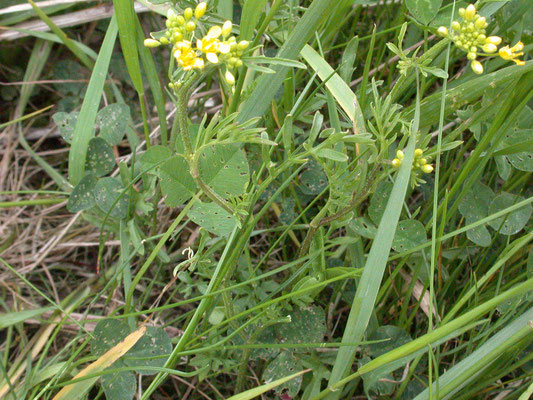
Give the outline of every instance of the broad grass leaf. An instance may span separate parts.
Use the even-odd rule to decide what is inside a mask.
[[[373,222],[377,225],[379,225],[382,216],[384,212],[393,186],[391,182],[385,181],[381,181],[378,185],[372,197],[368,208],[368,212],[369,216]]]
[[[99,137],[91,139],[88,147],[86,161],[86,166],[85,168],[87,172],[99,177],[103,176],[110,172],[116,164],[115,158],[112,147],[108,143],[107,141]]]
[[[186,201],[191,198],[197,189],[196,184],[189,171],[189,167],[186,161],[182,156],[177,155],[162,164],[160,168],[161,188],[163,194],[166,195],[165,202],[168,206],[177,206],[181,205]]]
[[[493,220],[489,222],[489,225],[500,233],[506,235],[516,234],[522,230],[528,222],[532,212],[532,208],[531,204],[527,204],[527,205],[510,213],[507,215]],[[504,192],[494,198],[489,207],[489,214],[493,214],[506,208],[510,207],[519,202],[525,200],[520,196],[519,196]]]
[[[67,202],[67,209],[71,212],[77,212],[89,209],[93,207],[96,203],[95,194],[95,188],[98,181],[97,177],[91,174],[87,175],[76,185],[71,193]]]
[[[405,0],[405,3],[410,13],[419,21],[427,26],[436,15],[442,3],[442,0]]]
[[[104,177],[97,182],[95,188],[95,195],[96,203],[101,210],[115,218],[122,219],[126,218],[128,210],[129,196],[127,193],[123,193],[125,188],[119,180],[111,177]]]
[[[163,367],[165,364],[172,350],[172,344],[170,338],[163,328],[148,326],[145,334],[131,349],[124,358],[124,363],[131,367],[135,367],[137,372],[146,375],[151,375],[158,372],[154,370],[144,370],[143,367]]]
[[[52,118],[54,122],[57,126],[59,132],[61,136],[69,145],[72,141],[74,130],[79,113],[80,112],[72,112],[68,113],[64,112],[58,112],[53,115]]]
[[[298,359],[289,351],[282,351],[275,359],[270,362],[263,373],[263,381],[267,384],[282,378],[292,375],[298,370],[302,369],[302,366]],[[296,396],[300,390],[302,383],[302,376],[298,376],[274,388],[274,391],[279,394],[287,390],[287,394],[292,398]]]
[[[122,140],[125,134],[128,125],[131,121],[130,109],[126,104],[120,103],[115,103],[107,106],[98,111],[96,118],[96,122],[100,129],[100,137],[106,140],[112,146],[118,145]]]
[[[225,236],[232,232],[236,223],[234,217],[215,203],[202,203],[196,202],[187,214],[190,219],[195,223],[213,234],[220,236]]]
[[[218,144],[208,147],[201,152],[199,160],[199,171],[201,176],[204,180],[216,193],[225,198],[236,196],[243,194],[249,181],[250,176],[248,163],[243,151],[237,145],[223,145]]]
[[[392,244],[393,249],[398,252],[404,252],[426,242],[427,238],[424,226],[419,220],[408,219],[399,222]]]

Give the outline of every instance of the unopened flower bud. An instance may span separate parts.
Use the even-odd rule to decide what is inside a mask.
[[[237,61],[235,63],[235,67],[239,68],[240,67],[243,65],[243,61],[239,59],[237,59]]]
[[[486,44],[482,46],[483,50],[487,53],[494,53],[498,50],[496,45],[495,45],[491,43],[486,43]]]
[[[235,78],[233,74],[229,71],[226,71],[225,75],[225,79],[226,81],[229,85],[233,86],[235,82]]]
[[[467,59],[470,60],[475,60],[477,56],[477,54],[473,52],[469,52],[468,54],[467,52]]]
[[[180,15],[176,17],[176,23],[180,26],[186,25],[185,24],[185,18],[181,15]]]
[[[160,41],[161,44],[165,45],[169,43],[169,42],[168,38],[164,36],[165,37],[161,37],[159,41]]]
[[[196,19],[200,19],[205,13],[207,8],[207,3],[205,2],[200,2],[196,7],[194,13]]]
[[[161,42],[157,41],[157,40],[149,38],[144,40],[144,46],[150,48],[152,48],[157,47],[161,45]]]
[[[194,21],[188,21],[186,25],[186,30],[190,32],[194,31],[196,27],[196,25]]]
[[[394,159],[393,159],[391,163],[394,168],[399,168],[401,165],[401,160],[400,160],[396,158]]]
[[[225,21],[222,27],[222,33],[223,37],[224,37],[228,36],[231,32],[232,28],[232,24],[231,21],[227,20],[228,21]]]
[[[396,156],[399,160],[403,160],[404,158],[404,152],[401,150],[397,150],[396,155]]]
[[[432,165],[430,164],[426,164],[422,166],[421,169],[423,172],[428,174],[429,173],[433,172],[434,169]]]
[[[459,8],[458,13],[461,17],[464,17],[465,13],[465,9],[463,8]]]
[[[173,20],[171,19],[175,18],[176,14],[173,9],[169,8],[167,12],[167,19],[169,20]]]
[[[458,31],[462,30],[461,29],[461,24],[457,21],[453,21],[451,25],[453,30]]]
[[[490,36],[486,38],[486,43],[490,43],[495,45],[497,46],[501,44],[502,40],[502,38],[498,36]]]
[[[183,15],[185,19],[187,21],[191,19],[193,15],[193,11],[191,7],[185,9]]]
[[[487,25],[486,18],[484,17],[479,17],[475,22],[474,24],[477,29],[481,29],[486,27]]]
[[[422,156],[423,152],[423,150],[419,148],[417,148],[414,153],[415,157],[419,157]]]
[[[471,63],[471,68],[475,74],[479,74],[478,75],[483,73],[483,68],[482,64],[478,61],[477,60],[473,60]]]
[[[249,42],[245,40],[243,40],[239,42],[237,46],[238,50],[244,50],[249,47]]]
[[[444,26],[440,26],[437,31],[438,35],[442,37],[447,37],[449,33],[447,28]]]
[[[422,165],[426,165],[427,163],[427,159],[425,158],[421,158],[420,160],[420,164]]]
[[[464,13],[464,19],[467,20],[474,20],[474,18],[476,14],[476,9],[474,5],[472,4],[470,4],[466,9]]]

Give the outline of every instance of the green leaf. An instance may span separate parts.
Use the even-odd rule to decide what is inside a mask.
[[[269,363],[262,376],[263,379],[267,384],[287,376],[292,375],[298,370],[302,368],[301,364],[295,356],[291,352],[283,351],[273,360]],[[293,398],[297,395],[300,390],[302,382],[302,376],[298,376],[293,379],[277,386],[273,389],[276,393],[280,394],[286,391],[289,396]]]
[[[326,148],[322,148],[315,151],[316,156],[340,162],[346,162],[348,159],[347,155],[341,152],[331,149]]]
[[[302,183],[301,188],[302,192],[309,195],[317,195],[321,193],[327,186],[328,182],[327,177],[323,171],[322,167],[320,165],[316,160],[312,159],[308,163],[300,178]]]
[[[115,103],[101,109],[96,116],[96,122],[100,129],[100,137],[106,140],[110,145],[115,146],[121,142],[126,132],[128,125],[131,121],[130,109],[126,104],[120,103]]]
[[[380,222],[385,209],[391,193],[393,185],[387,181],[381,181],[377,186],[375,191],[372,197],[368,208],[368,212],[369,216],[373,222],[378,226]]]
[[[215,203],[204,203],[196,202],[187,214],[192,221],[206,230],[219,236],[224,236],[232,232],[236,223],[234,217]]]
[[[499,231],[499,233],[506,235],[511,235],[517,233],[523,229],[529,220],[532,212],[532,208],[531,204],[527,204],[527,205],[505,216],[490,221],[489,224],[492,228]],[[521,196],[517,196],[509,193],[504,192],[494,198],[489,207],[489,214],[493,214],[524,200]]]
[[[126,193],[122,194],[125,188],[119,180],[111,177],[105,177],[98,181],[95,188],[95,195],[96,203],[100,209],[114,218],[123,219],[127,217],[129,200],[129,195]],[[119,200],[119,196],[121,196]]]
[[[189,167],[185,159],[181,155],[176,155],[161,165],[160,177],[161,179],[161,189],[163,194],[166,195],[165,203],[170,206],[177,206],[181,205],[186,201],[191,198],[197,189],[196,184],[189,171]]]
[[[364,375],[363,376],[364,389],[365,393],[368,398],[376,398],[376,396],[390,396],[393,392],[395,388],[394,378],[392,374],[388,371],[380,369],[376,369]],[[358,362],[359,368],[371,361],[370,357],[362,357]]]
[[[378,327],[368,338],[369,341],[380,341],[382,342],[368,344],[368,348],[371,356],[374,358],[378,357],[403,345],[411,341],[412,339],[407,331],[399,327],[390,325],[387,325]]]
[[[410,13],[419,21],[424,25],[428,25],[431,20],[435,17],[442,3],[442,0],[405,0],[405,3]]]
[[[144,370],[143,367],[163,367],[172,349],[172,344],[170,338],[163,328],[148,326],[146,332],[143,336],[126,354],[123,359],[124,363],[131,367],[135,367],[137,372],[146,375],[151,375],[158,372],[154,370]]]
[[[406,251],[411,249],[426,242],[427,238],[424,226],[420,221],[416,220],[408,219],[399,222],[392,244],[392,247],[395,251],[400,252]]]
[[[107,351],[120,342],[130,333],[130,330],[126,323],[122,322],[121,320],[111,319],[105,319],[99,321],[96,325],[93,334],[93,339],[91,342],[91,352],[94,356],[98,357],[106,353]]]
[[[67,202],[67,209],[71,212],[77,212],[89,209],[93,207],[96,203],[95,195],[94,192],[98,179],[96,176],[89,174],[82,179],[76,186],[71,193]]]
[[[294,374],[278,379],[274,381],[246,391],[233,396],[226,400],[249,400],[255,398],[260,395],[274,389],[278,386],[290,381],[297,377],[306,372],[307,371],[301,371]]]
[[[203,179],[216,193],[225,198],[236,196],[243,194],[249,181],[250,176],[248,163],[243,151],[237,145],[223,145],[218,144],[208,147],[201,152],[199,160],[199,169],[200,175]]]
[[[323,309],[317,306],[308,306],[310,307],[296,309],[290,313],[291,322],[277,325],[276,330],[277,336],[281,338],[281,342],[292,343],[318,343],[322,341],[325,334],[326,334],[325,313]]]
[[[19,323],[31,318],[35,318],[41,315],[45,312],[50,311],[54,309],[53,307],[42,308],[29,310],[18,311],[2,313],[0,316],[0,329],[4,329],[8,327]]]
[[[149,149],[138,158],[144,170],[146,170],[157,164],[161,167],[164,162],[169,160],[172,156],[171,150],[167,147],[159,145],[153,145]],[[154,168],[148,173],[155,174],[158,173]]]
[[[360,217],[351,220],[348,226],[357,234],[365,238],[374,239],[377,231],[377,227],[366,217]]]
[[[459,206],[459,211],[465,218],[467,225],[475,222],[488,216],[490,203],[494,198],[494,193],[492,189],[480,182],[475,182],[472,188],[464,197]],[[486,247],[490,245],[491,241],[491,236],[486,226],[480,226],[467,231],[467,238],[479,246]]]
[[[58,112],[53,115],[52,118],[54,122],[58,127],[58,130],[61,136],[69,145],[72,141],[73,136],[76,122],[79,114],[79,112],[73,112],[69,113],[63,112]]]
[[[533,129],[521,130],[513,131],[504,138],[504,145],[508,145],[508,149],[512,146],[520,146],[523,150],[506,156],[509,161],[516,169],[529,172],[533,171]],[[528,145],[529,143],[529,150],[527,150]]]
[[[112,147],[104,139],[97,137],[90,140],[87,152],[86,165],[85,169],[89,173],[99,177],[105,175],[111,171],[116,164],[115,157]]]
[[[116,18],[114,14],[110,22],[88,86],[74,132],[71,149],[69,153],[69,177],[72,184],[75,185],[83,178],[84,172],[87,149],[90,141],[94,136],[94,126],[97,112],[104,86],[111,57],[116,39],[117,30]]]
[[[264,64],[279,65],[289,67],[303,69],[307,69],[306,65],[300,62],[293,60],[281,58],[273,57],[274,58],[263,56],[251,56],[247,57],[242,57],[243,62],[250,63]]]
[[[130,400],[134,397],[137,387],[137,383],[134,372],[129,371],[120,372],[109,374],[104,374],[101,379],[101,383],[107,400]],[[120,367],[123,363],[119,360],[113,364],[114,368]]]

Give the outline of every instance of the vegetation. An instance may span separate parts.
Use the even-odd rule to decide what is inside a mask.
[[[453,0],[208,0],[116,0],[105,2],[6,0],[0,9],[0,87],[2,156],[0,162],[0,399],[303,399],[528,399],[533,393],[533,185],[533,61],[527,61],[533,41],[533,10],[529,0],[479,0],[475,5]]]

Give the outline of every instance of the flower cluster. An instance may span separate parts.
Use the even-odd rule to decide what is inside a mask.
[[[476,58],[479,56],[494,56],[497,52],[500,57],[506,60],[511,60],[519,65],[523,65],[524,61],[516,59],[524,54],[522,53],[523,45],[521,41],[511,48],[508,45],[498,50],[498,46],[502,41],[501,37],[497,36],[486,36],[486,29],[488,25],[486,18],[478,14],[474,5],[470,4],[467,8],[459,8],[459,15],[462,19],[462,23],[454,20],[451,25],[452,30],[451,32],[444,26],[439,27],[437,32],[440,36],[449,38],[460,49],[467,53],[467,57],[471,62],[471,67],[474,73],[479,74],[483,73],[483,66]]]
[[[225,66],[225,81],[232,86],[236,81],[232,70],[241,66],[243,53],[249,47],[249,42],[243,40],[239,41],[231,35],[232,27],[232,21],[227,21],[221,26],[216,25],[211,27],[203,37],[196,39],[196,33],[199,20],[203,17],[207,9],[207,2],[201,2],[196,7],[194,11],[190,8],[185,9],[183,14],[178,14],[170,8],[167,14],[166,30],[160,38],[151,38],[144,41],[145,46],[150,47],[171,44],[173,56],[184,71],[195,69],[203,69],[207,63],[216,64],[221,64]]]
[[[423,157],[423,149],[417,148],[414,153],[415,158],[414,161],[414,168],[421,170],[424,173],[430,173],[434,170],[432,165],[428,163],[427,159]],[[397,150],[396,154],[396,158],[392,160],[392,164],[395,169],[400,167],[404,158],[404,152],[401,150]]]

